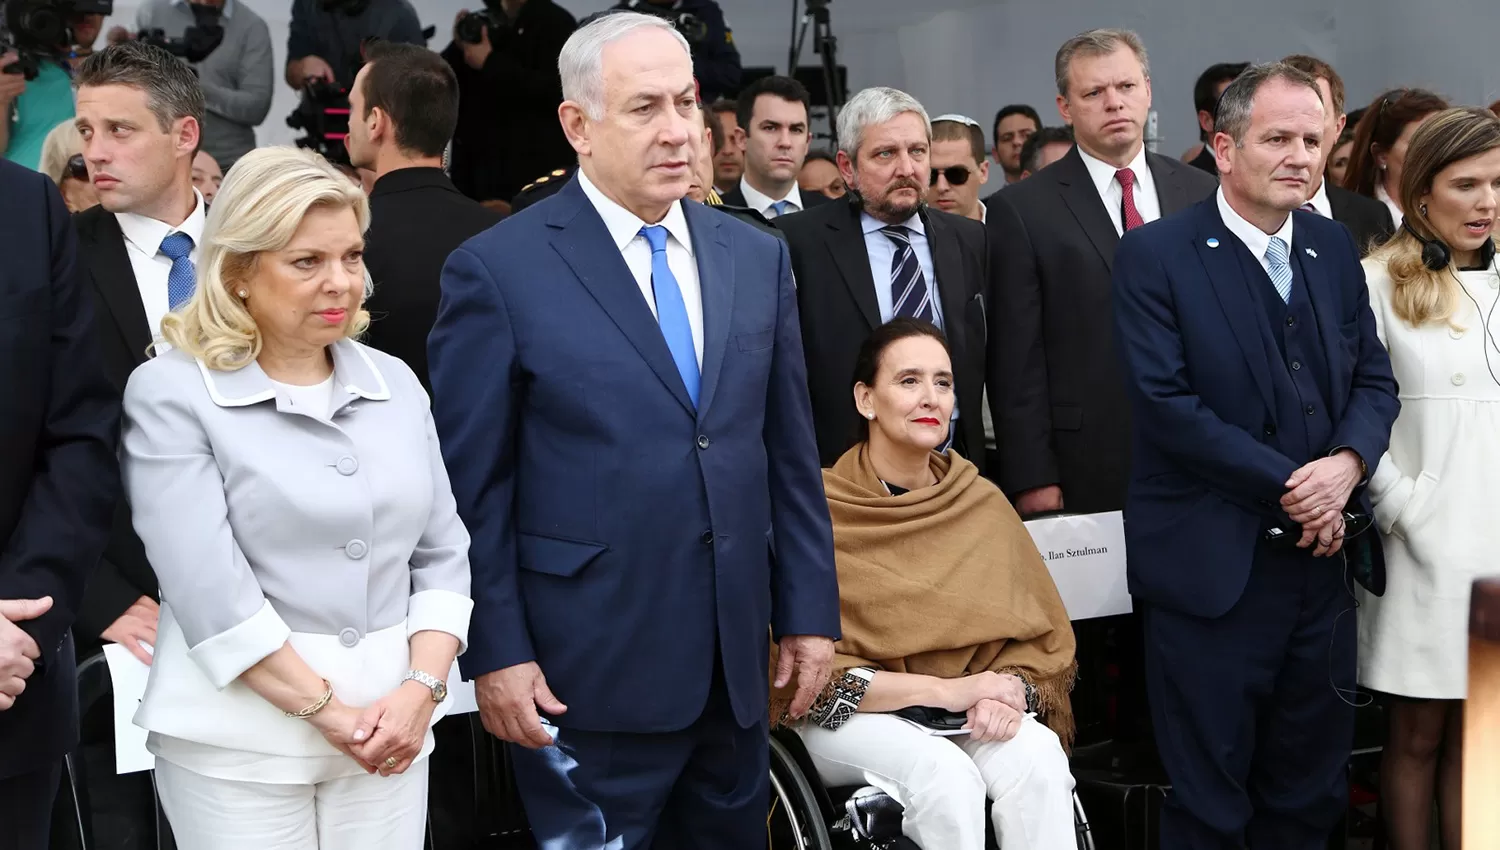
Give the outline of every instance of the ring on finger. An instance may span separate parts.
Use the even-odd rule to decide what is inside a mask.
[[[393,769],[397,766],[398,762],[396,758],[392,756],[386,758],[383,764],[388,769]]]

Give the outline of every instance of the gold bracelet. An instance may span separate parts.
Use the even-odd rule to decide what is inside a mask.
[[[316,702],[296,712],[283,712],[285,716],[298,719],[305,719],[314,716],[326,707],[331,701],[333,697],[333,690],[329,681],[324,678],[325,692]]]

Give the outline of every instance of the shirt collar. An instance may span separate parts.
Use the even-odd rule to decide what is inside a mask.
[[[603,221],[618,250],[623,251],[640,233],[640,229],[650,225],[603,194],[581,168],[577,172],[581,188]],[[669,234],[692,256],[693,252],[691,237],[680,201],[673,203],[665,217],[658,224],[666,228]]]
[[[116,218],[124,237],[142,253],[153,258],[159,251],[162,240],[171,233],[180,232],[190,237],[195,248],[200,247],[205,221],[205,205],[201,194],[194,188],[195,207],[189,217],[176,228],[158,220],[134,213],[117,213]]]
[[[878,232],[890,225],[874,217],[867,212],[861,212],[861,221],[862,233],[867,235],[871,233]],[[912,231],[925,237],[925,226],[919,213],[914,213],[910,218],[899,224]]]
[[[1312,205],[1317,213],[1325,218],[1332,219],[1333,217],[1330,203],[1327,192],[1327,182],[1326,178],[1320,181],[1318,191],[1306,202]]]
[[[1107,196],[1111,186],[1117,184],[1115,167],[1091,155],[1080,146],[1075,146],[1083,161],[1101,197]],[[1126,167],[1134,173],[1136,187],[1152,180],[1147,164],[1144,143],[1139,151]]]
[[[979,204],[981,214],[980,223],[987,223],[987,205],[981,200]]]
[[[228,19],[232,17],[234,4],[234,0],[225,0],[222,8],[221,15],[224,19]],[[173,0],[172,5],[186,9],[191,11],[189,3],[185,0]]]
[[[357,396],[376,402],[391,399],[390,390],[383,376],[362,346],[350,339],[341,339],[330,345],[335,391],[343,390],[351,398]],[[273,381],[254,360],[236,371],[218,371],[209,369],[202,361],[196,361],[211,400],[220,407],[241,407],[276,399],[277,395]],[[278,399],[278,410],[284,408]]]
[[[1285,222],[1275,234],[1268,234],[1246,220],[1229,205],[1221,187],[1216,194],[1216,200],[1219,211],[1224,223],[1233,235],[1241,241],[1259,261],[1264,258],[1273,235],[1282,239],[1288,248],[1289,256],[1293,238],[1294,216],[1288,212]]]
[[[784,199],[774,199],[757,190],[749,184],[743,175],[740,182],[740,189],[746,200],[747,206],[765,215],[778,200],[785,200],[790,202],[795,206],[797,211],[805,210],[798,185],[794,183]]]
[[[1394,223],[1399,230],[1404,220],[1404,215],[1402,211],[1386,190],[1382,182],[1377,180],[1374,188],[1375,194],[1375,198],[1386,205],[1392,217]]]

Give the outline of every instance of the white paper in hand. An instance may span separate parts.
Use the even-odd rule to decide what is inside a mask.
[[[112,682],[114,718],[116,768],[118,775],[154,769],[154,758],[146,748],[147,731],[132,722],[144,693],[150,669],[121,645],[107,642],[103,649]]]

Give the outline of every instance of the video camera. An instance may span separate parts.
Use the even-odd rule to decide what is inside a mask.
[[[467,44],[478,44],[483,41],[485,30],[489,31],[491,40],[496,39],[500,34],[509,30],[511,23],[508,17],[494,0],[487,0],[485,10],[465,13],[458,21],[455,28],[455,36],[458,41]]]
[[[138,34],[138,40],[160,47],[190,63],[200,62],[206,58],[223,42],[224,31],[221,21],[222,10],[218,7],[189,2],[188,6],[194,17],[194,25],[187,28],[180,38],[168,38],[162,29],[145,30]]]
[[[36,78],[42,60],[65,60],[71,52],[74,40],[71,23],[75,16],[95,14],[107,16],[113,13],[113,0],[3,0],[3,12],[0,16],[0,55],[13,50],[19,54],[19,61],[4,69],[4,73],[21,73],[28,81]]]
[[[690,44],[695,46],[703,43],[708,38],[708,25],[701,17],[689,12],[677,12],[669,7],[659,6],[645,0],[631,0],[626,6],[630,11],[657,16],[671,22]]]
[[[315,78],[304,88],[299,106],[286,120],[289,127],[304,131],[306,136],[295,141],[297,146],[314,150],[333,163],[349,164],[349,156],[344,142],[348,134],[351,111],[348,88]]]

